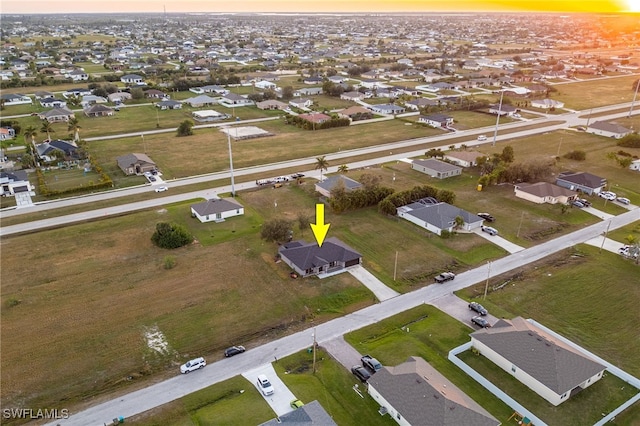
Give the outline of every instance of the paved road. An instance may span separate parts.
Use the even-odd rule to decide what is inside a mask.
[[[347,315],[268,343],[259,347],[251,349],[241,355],[211,363],[197,375],[181,375],[95,406],[78,413],[74,413],[68,418],[51,424],[87,426],[102,425],[117,416],[129,417],[151,409],[218,382],[223,381],[271,361],[276,357],[282,358],[312,346],[314,331],[319,345],[337,338],[350,331],[361,328],[425,303],[429,303],[458,290],[487,280],[487,266],[483,265],[458,275],[455,280],[443,285],[434,284],[384,301]],[[518,268],[541,259],[553,253],[589,240],[609,230],[614,230],[633,222],[640,220],[640,209],[634,209],[605,221],[597,223],[545,243],[521,251],[492,262],[490,276],[495,276]]]

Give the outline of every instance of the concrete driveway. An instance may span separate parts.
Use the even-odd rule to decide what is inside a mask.
[[[602,220],[606,220],[611,218],[614,216],[613,215],[601,211],[592,207],[583,207],[582,210],[602,219]]]
[[[357,279],[370,290],[372,291],[379,301],[383,301],[395,297],[400,294],[388,287],[360,265],[347,268],[348,272]]]
[[[611,252],[619,255],[619,249],[625,246],[626,244],[607,238],[602,237],[604,236],[598,236],[589,240],[585,241],[585,243]]]
[[[478,314],[474,311],[470,310],[468,306],[469,302],[462,299],[451,293],[431,301],[429,303],[452,317],[457,319],[476,331],[479,327],[471,323],[471,319]],[[484,317],[492,326],[499,320],[489,313]],[[482,304],[482,300],[474,300],[479,303]]]
[[[511,254],[519,252],[525,249],[524,248],[513,243],[503,238],[498,235],[493,236],[487,233],[482,231],[481,228],[477,228],[472,231],[481,237],[501,247]]]
[[[322,343],[322,347],[337,361],[350,371],[351,367],[357,365],[361,365],[361,354],[345,341],[342,335],[338,337]]]
[[[277,415],[280,416],[292,411],[290,404],[296,397],[288,388],[277,375],[271,364],[266,364],[241,374],[241,375],[250,381]],[[257,378],[260,374],[264,374],[269,380],[274,388],[274,392],[272,395],[268,396],[263,395],[257,383]]]

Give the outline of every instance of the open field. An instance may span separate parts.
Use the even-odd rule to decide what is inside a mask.
[[[557,91],[549,94],[550,98],[556,99],[564,102],[566,107],[571,109],[580,110],[625,102],[632,102],[634,94],[632,88],[632,83],[638,79],[638,76],[626,76],[581,82],[562,84],[558,84],[553,86]]]

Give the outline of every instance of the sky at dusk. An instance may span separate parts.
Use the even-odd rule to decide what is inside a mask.
[[[97,2],[82,0],[67,0],[62,2],[50,0],[0,0],[0,13],[5,14],[26,13],[99,13],[142,12],[162,13],[164,7],[168,13],[177,12],[217,12],[221,13],[244,12],[298,12],[302,13],[321,12],[430,12],[498,11],[591,12],[640,12],[640,0],[453,0],[446,1],[438,0],[331,0],[315,1],[283,0],[136,0],[112,0]]]

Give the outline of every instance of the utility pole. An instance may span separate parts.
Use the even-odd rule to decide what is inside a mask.
[[[393,280],[396,281],[397,262],[398,258],[398,252],[397,250],[395,256],[394,273]]]
[[[599,252],[603,251],[602,250],[607,237],[607,236],[611,223],[612,220],[610,219],[608,223],[607,227],[605,231],[601,246]]]
[[[522,211],[521,216],[521,217],[517,233],[517,238],[519,238],[519,234],[521,229],[521,226],[523,221],[524,211]]]
[[[501,111],[502,106],[504,90],[503,91],[501,87],[501,94],[500,98],[499,105],[496,122],[492,146],[495,146],[496,144],[499,121],[502,110]]]
[[[229,153],[230,165],[231,188],[231,193],[232,197],[235,197],[235,190],[234,179],[233,168],[232,153],[230,135],[230,130],[231,129],[227,128],[228,144]]]
[[[316,329],[314,326],[313,337],[313,374],[317,373],[316,372],[316,345],[317,347],[316,338]]]
[[[557,157],[559,157],[560,153],[561,143],[562,145],[563,138],[561,137],[558,147]]]
[[[488,272],[487,277],[484,294],[483,300],[487,298],[486,297],[488,290],[489,280],[491,273],[491,262],[489,261],[487,262],[488,268]]]
[[[144,138],[144,134],[141,134],[142,141],[143,143],[144,153],[147,154],[146,145],[145,139]]]
[[[628,118],[630,118],[632,113],[633,109],[636,99],[638,92],[639,87],[640,89],[640,78],[637,82],[633,100],[628,114]]]

